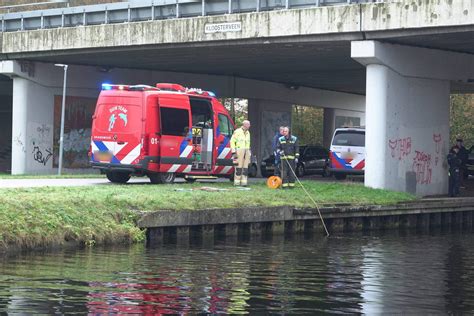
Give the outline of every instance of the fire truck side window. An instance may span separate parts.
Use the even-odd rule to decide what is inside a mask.
[[[172,108],[160,107],[161,127],[161,131],[163,135],[182,136],[185,131],[189,129],[189,111],[184,109],[180,109]]]
[[[226,115],[222,114],[218,114],[219,126],[220,131],[223,135],[231,137],[229,136],[231,136],[233,132],[232,127],[230,123],[229,119]]]
[[[192,115],[192,126],[196,126],[206,128],[212,128],[212,114],[211,110],[212,108],[211,103],[207,100],[199,98],[190,98],[190,102]]]

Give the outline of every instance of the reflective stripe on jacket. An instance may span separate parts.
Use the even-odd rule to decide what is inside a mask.
[[[250,149],[250,133],[248,130],[244,132],[243,128],[239,128],[234,131],[230,142],[231,148],[232,149]]]
[[[278,149],[284,153],[281,155],[281,159],[294,159],[299,157],[299,149],[298,140],[296,136],[291,135],[288,139],[284,136],[280,137],[278,141]]]

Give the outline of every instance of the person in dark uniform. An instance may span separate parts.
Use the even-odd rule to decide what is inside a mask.
[[[460,149],[457,155],[461,161],[460,172],[460,186],[464,188],[464,183],[467,178],[468,178],[468,174],[467,165],[469,157],[469,152],[465,147],[463,141],[463,139],[459,138],[455,141],[457,142],[456,146]]]
[[[447,157],[449,168],[449,196],[452,197],[459,195],[460,181],[460,170],[462,163],[461,159],[458,157],[459,149],[457,146],[453,146],[450,151]]]
[[[285,127],[283,130],[283,136],[279,138],[278,143],[278,149],[280,156],[281,160],[282,174],[282,188],[294,188],[295,184],[295,178],[296,166],[298,161],[299,155],[299,150],[298,141],[297,137],[290,134],[289,127]]]
[[[283,131],[285,127],[280,125],[279,130],[275,135],[272,142],[272,150],[274,154],[275,158],[274,163],[275,166],[274,173],[275,176],[280,176],[281,167],[280,162],[280,155],[278,151],[278,144],[279,138],[283,136]]]

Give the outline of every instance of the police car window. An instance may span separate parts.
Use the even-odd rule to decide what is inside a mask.
[[[339,131],[335,134],[332,145],[343,146],[353,146],[364,147],[365,145],[365,132],[361,131]]]
[[[301,156],[305,155],[305,151],[307,147],[305,146],[300,146],[299,151]]]
[[[306,152],[305,155],[309,157],[313,157],[316,156],[316,149],[313,147],[309,147]]]
[[[316,155],[317,156],[324,156],[326,153],[325,149],[323,148],[316,147],[315,149]]]
[[[218,114],[219,126],[220,133],[221,133],[226,136],[231,136],[233,132],[230,122],[227,116],[223,114]]]
[[[164,107],[160,107],[161,125],[161,131],[163,135],[182,136],[186,136],[186,133],[189,129],[189,114],[188,110],[182,109],[170,108]]]

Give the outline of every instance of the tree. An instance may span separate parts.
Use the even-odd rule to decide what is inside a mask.
[[[455,144],[456,138],[462,138],[467,148],[474,144],[474,94],[466,94],[462,95],[456,94],[451,96],[450,113],[450,138],[451,144]]]
[[[248,119],[248,100],[244,99],[234,98],[221,98],[220,101],[228,111],[230,115],[236,126],[240,126],[244,120]]]
[[[294,105],[292,111],[292,133],[298,137],[300,144],[322,144],[323,140],[323,121],[324,109],[307,106]]]

